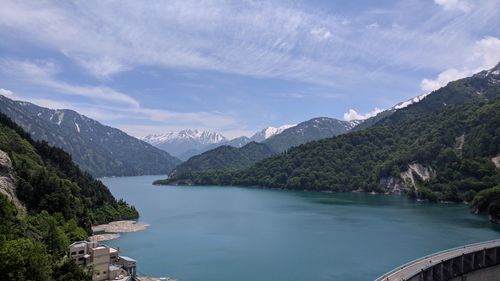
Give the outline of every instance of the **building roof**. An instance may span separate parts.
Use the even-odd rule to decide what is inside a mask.
[[[119,256],[121,260],[122,259],[125,260],[129,262],[135,262],[137,261],[129,257],[123,256]]]
[[[75,247],[76,246],[80,247],[82,246],[86,246],[87,242],[85,241],[78,241],[73,243],[69,246],[71,247]]]

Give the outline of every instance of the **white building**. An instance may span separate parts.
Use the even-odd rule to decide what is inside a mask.
[[[92,280],[95,281],[118,280],[125,281],[134,280],[136,273],[136,261],[127,257],[119,256],[119,250],[103,245],[102,245],[97,242],[79,241],[69,245],[69,256],[78,264],[84,266],[89,266],[93,271]]]

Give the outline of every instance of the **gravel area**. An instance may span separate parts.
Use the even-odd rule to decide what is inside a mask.
[[[133,232],[145,230],[145,229],[151,225],[147,224],[141,223],[136,223],[136,221],[126,220],[122,221],[117,221],[106,224],[94,226],[92,227],[92,231],[95,232],[103,232],[112,233],[129,232]]]

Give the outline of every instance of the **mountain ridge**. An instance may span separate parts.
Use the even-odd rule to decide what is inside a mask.
[[[104,125],[75,111],[67,109],[49,109],[24,101],[15,101],[0,95],[0,111],[10,117],[24,129],[29,132],[34,139],[48,141],[49,144],[59,147],[70,153],[75,161],[80,167],[96,176],[126,176],[150,174],[165,174],[172,170],[181,161],[167,153],[133,137],[118,129]]]
[[[172,177],[177,174],[197,172],[207,170],[229,168],[233,169],[245,167],[263,159],[282,152],[294,146],[300,145],[310,141],[317,140],[345,133],[357,125],[360,121],[351,122],[338,120],[333,118],[323,117],[318,117],[302,122],[295,126],[285,129],[281,132],[272,136],[260,143],[261,145],[257,147],[257,142],[251,142],[240,148],[217,148],[193,157],[178,166],[171,174]],[[251,156],[250,153],[259,153]],[[210,159],[218,159],[218,161],[213,161]],[[236,158],[241,157],[239,161]]]

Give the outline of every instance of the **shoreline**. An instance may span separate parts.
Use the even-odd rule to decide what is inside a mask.
[[[398,193],[394,192],[365,191],[361,189],[347,190],[338,190],[340,191],[332,190],[323,190],[301,189],[294,189],[284,188],[270,187],[254,185],[245,186],[241,185],[215,185],[187,184],[183,185],[179,184],[151,184],[156,186],[187,187],[209,187],[213,186],[220,187],[231,187],[247,189],[271,190],[276,191],[292,192],[311,193],[339,194],[342,193],[352,193],[374,195],[404,196],[410,199],[413,199],[419,202],[441,203],[446,204],[463,204],[467,205],[467,202],[461,202],[445,201],[431,202],[426,199],[415,199],[407,195],[407,193],[403,192]]]

